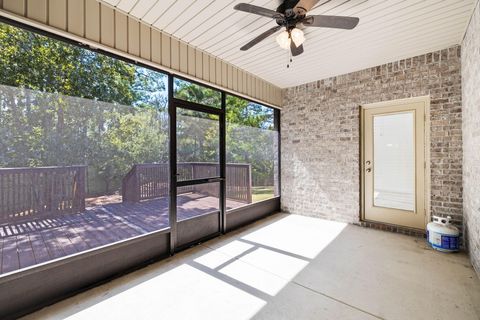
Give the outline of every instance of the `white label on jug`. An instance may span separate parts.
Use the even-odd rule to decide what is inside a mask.
[[[442,243],[441,238],[441,234],[440,234],[433,232],[429,232],[429,237],[430,243],[434,245],[441,246]]]

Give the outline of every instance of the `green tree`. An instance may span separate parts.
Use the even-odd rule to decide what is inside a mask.
[[[0,41],[2,50],[0,50],[0,80],[2,84],[17,87],[21,87],[44,92],[55,92],[71,96],[129,105],[137,100],[136,92],[131,89],[135,81],[135,67],[120,60],[103,55],[47,37],[4,24],[0,24]]]
[[[180,99],[208,106],[217,108],[221,108],[221,95],[220,91],[212,90],[214,89],[209,88],[176,78],[174,81],[174,97]]]
[[[122,177],[133,164],[145,162],[164,162],[168,159],[166,146],[167,132],[165,75],[78,47],[0,23],[0,128],[1,140],[0,165],[12,167],[88,164],[93,193],[99,192],[102,187],[104,193],[109,193],[118,188]],[[98,179],[104,182],[99,185]]]
[[[274,167],[278,153],[276,149],[278,136],[276,131],[273,130],[274,116],[272,109],[248,101],[228,94],[226,102],[227,107],[226,111],[227,125],[227,162],[252,164],[252,177],[254,185],[273,185],[274,181]]]

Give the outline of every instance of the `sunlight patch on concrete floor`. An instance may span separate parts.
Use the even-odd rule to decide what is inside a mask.
[[[153,319],[333,319],[478,319],[480,314],[480,283],[464,254],[444,254],[431,250],[422,239],[302,216],[278,214],[253,225],[212,240],[167,259],[51,306],[25,318],[28,319]]]

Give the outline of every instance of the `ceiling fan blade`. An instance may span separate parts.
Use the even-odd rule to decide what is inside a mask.
[[[284,16],[280,13],[273,10],[253,5],[245,3],[240,3],[234,6],[235,11],[236,10],[259,15],[275,19],[283,17]]]
[[[249,49],[263,40],[281,29],[283,27],[281,26],[276,26],[266,31],[255,38],[240,48],[240,50],[245,51]]]
[[[303,53],[304,52],[303,45],[303,44],[297,47],[293,41],[290,41],[290,47],[292,55],[293,56],[297,56]]]
[[[295,5],[294,9],[303,9],[304,13],[311,10],[319,0],[299,0],[297,4]]]
[[[313,15],[311,16],[307,16],[302,22],[305,26],[322,27],[328,28],[351,29],[355,28],[359,22],[359,18],[355,17],[338,16],[320,15]]]

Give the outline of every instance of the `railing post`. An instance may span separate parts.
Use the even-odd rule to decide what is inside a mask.
[[[136,165],[134,165],[134,171],[133,178],[134,176],[133,186],[133,190],[135,190],[134,195],[134,201],[136,202],[140,202],[141,196],[141,186],[139,182],[139,173],[138,166]]]
[[[81,212],[85,210],[86,187],[86,171],[87,167],[86,166],[82,166],[77,169],[77,191],[75,195],[74,196],[74,201],[78,207],[78,211]]]
[[[140,191],[140,186],[138,182],[138,166],[134,165],[132,168],[122,180],[122,202],[139,202],[141,198]]]
[[[45,183],[45,191],[46,197],[45,206],[46,212],[52,212],[52,204],[53,200],[52,197],[53,187],[52,185],[53,183],[50,178],[51,176],[44,172],[43,176]]]
[[[197,163],[191,163],[191,171],[192,175],[191,178],[192,180],[197,178],[197,166],[196,168]],[[200,193],[201,191],[200,187],[197,185],[193,185],[192,187],[191,185],[192,192],[196,192]]]
[[[247,175],[246,175],[248,180],[247,181],[247,203],[252,203],[252,181],[251,170],[251,166],[249,163],[247,166]]]
[[[128,175],[128,172],[127,174],[122,180],[122,187],[121,191],[122,195],[122,202],[126,202],[128,201],[127,190],[127,186],[126,179]]]

